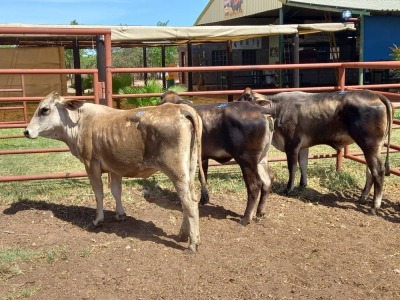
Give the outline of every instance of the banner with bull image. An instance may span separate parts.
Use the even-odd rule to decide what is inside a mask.
[[[245,0],[223,0],[224,10],[224,16],[227,18],[235,17],[243,15],[243,1]]]

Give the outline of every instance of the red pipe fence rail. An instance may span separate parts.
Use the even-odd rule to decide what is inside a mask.
[[[112,74],[123,73],[189,72],[230,72],[248,70],[272,70],[276,71],[287,70],[313,69],[330,68],[338,72],[338,82],[336,86],[311,87],[275,88],[255,89],[258,93],[273,94],[285,91],[301,91],[314,92],[363,89],[371,89],[379,91],[390,99],[395,109],[400,108],[400,93],[392,90],[400,89],[400,83],[357,85],[346,85],[346,70],[353,69],[400,69],[400,61],[383,61],[378,62],[317,63],[307,64],[265,65],[225,66],[168,67],[146,68],[107,68],[107,81],[105,86],[98,81],[98,69],[0,69],[0,74],[20,74],[23,80],[24,74],[93,74],[93,95],[77,96],[68,96],[69,98],[89,100],[99,104],[100,98],[105,97],[108,106],[112,106],[113,99],[161,96],[161,93],[135,94],[112,94],[112,83],[110,79]],[[24,121],[0,122],[0,129],[15,128],[25,128],[28,122],[26,108],[26,102],[39,102],[42,97],[26,97],[23,93],[22,97],[0,97],[0,110],[24,109]],[[6,176],[0,176],[0,182],[49,179],[73,178],[87,176],[85,172],[73,172],[69,173],[60,173],[38,174]],[[334,154],[324,154],[310,155],[309,159],[336,158],[336,168],[340,171],[344,157],[365,164],[365,160],[361,158],[362,152],[350,152],[348,146]],[[211,90],[207,91],[191,91],[179,93],[184,96],[240,95],[244,90]],[[67,148],[42,149],[1,150],[0,155],[45,153],[70,151]],[[385,142],[385,146],[390,148],[390,152],[400,152],[400,146],[393,144],[387,145]],[[285,156],[268,158],[271,162],[282,161],[286,160]],[[5,103],[23,102],[21,106],[1,106]],[[400,177],[400,169],[392,168],[391,173]],[[1,136],[0,139],[15,138],[23,137],[22,136]],[[400,128],[400,120],[395,120],[394,129]],[[23,88],[17,91],[22,92]]]

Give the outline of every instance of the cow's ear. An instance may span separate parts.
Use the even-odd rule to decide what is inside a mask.
[[[256,101],[257,105],[264,106],[266,106],[272,103],[270,100],[262,99],[257,99]]]
[[[82,100],[70,99],[65,99],[61,97],[59,97],[59,101],[57,102],[61,105],[60,106],[65,108],[69,110],[76,110],[82,106],[82,105],[86,102]]]

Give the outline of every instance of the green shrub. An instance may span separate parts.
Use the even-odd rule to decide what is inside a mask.
[[[188,91],[186,87],[182,85],[174,85],[168,88],[169,89],[164,89],[162,85],[159,81],[155,80],[150,80],[142,86],[132,87],[134,86],[126,86],[119,89],[118,94],[145,94],[158,93],[162,93],[168,90],[177,92],[181,92]],[[126,99],[129,104],[132,104],[138,107],[157,105],[160,101],[160,97],[156,96],[149,97],[131,98],[127,97]]]

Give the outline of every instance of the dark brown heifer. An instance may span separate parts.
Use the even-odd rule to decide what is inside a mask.
[[[267,154],[271,142],[273,127],[273,120],[270,115],[263,114],[264,109],[251,103],[241,102],[233,102],[229,103],[193,106],[202,119],[203,124],[202,147],[202,163],[204,172],[207,179],[208,164],[208,160],[212,159],[220,163],[224,163],[230,161],[233,157],[240,166],[246,186],[248,197],[247,206],[244,215],[240,223],[246,225],[251,222],[254,216],[256,205],[257,207],[256,217],[262,217],[265,213],[265,207],[267,198],[271,188],[272,176],[268,167]],[[163,95],[160,104],[167,103],[187,103],[187,100],[181,99],[175,92],[168,92]],[[202,195],[200,203],[205,204],[208,202],[208,195]],[[259,194],[261,194],[258,206],[257,203]]]
[[[368,196],[373,183],[374,185],[374,193],[372,210],[374,214],[380,208],[382,196],[384,175],[390,175],[388,158],[389,154],[389,147],[387,151],[385,166],[385,171],[380,156],[385,137],[388,136],[388,143],[390,143],[390,135],[393,119],[393,107],[388,99],[382,95],[368,90],[344,92],[318,93],[285,92],[270,96],[265,96],[254,92],[248,87],[238,99],[264,105],[275,118],[275,130],[272,144],[280,150],[286,152],[289,174],[287,188],[288,192],[294,188],[294,178],[299,158],[302,175],[302,184],[306,185],[306,170],[308,155],[308,148],[315,145],[326,144],[338,150],[354,142],[360,147],[364,154],[367,165],[366,184],[359,199],[365,200]]]

